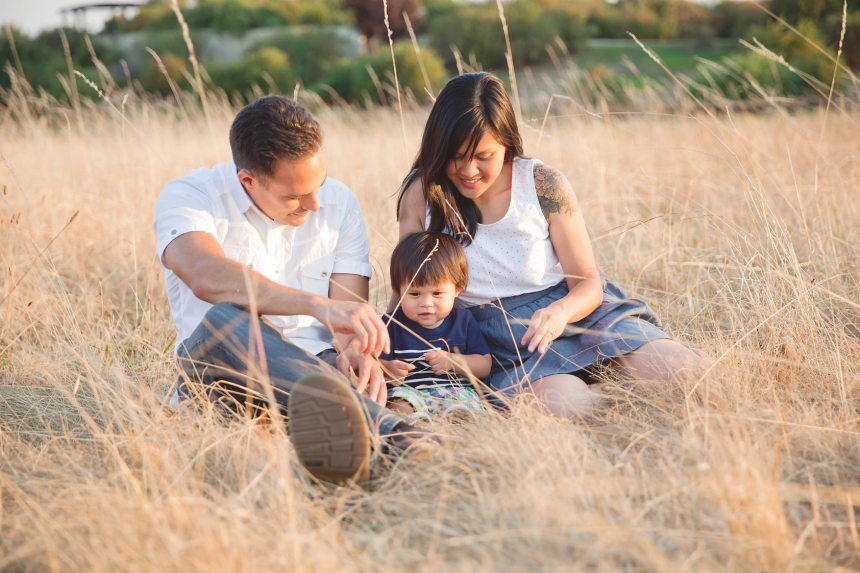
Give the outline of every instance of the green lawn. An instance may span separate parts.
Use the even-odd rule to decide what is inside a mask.
[[[629,72],[623,61],[625,55],[644,75],[655,76],[666,76],[662,69],[631,39],[592,39],[584,42],[572,57],[578,66],[587,69],[602,65],[615,72],[624,73]],[[697,40],[646,40],[642,43],[658,56],[667,67],[674,72],[690,73],[695,71],[696,56],[718,62],[723,57],[739,53],[745,50],[736,39],[719,38],[705,42]]]

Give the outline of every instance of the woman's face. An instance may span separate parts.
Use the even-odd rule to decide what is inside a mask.
[[[467,156],[468,141],[463,144],[452,161],[447,166],[445,172],[448,177],[463,196],[472,199],[478,198],[494,185],[503,169],[506,149],[493,135],[487,133],[479,141],[471,158]]]

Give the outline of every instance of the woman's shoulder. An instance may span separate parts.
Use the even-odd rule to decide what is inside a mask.
[[[544,216],[548,221],[553,213],[558,213],[564,215],[572,215],[579,210],[579,205],[572,187],[566,176],[559,170],[543,163],[538,160],[534,160],[533,169],[535,188],[539,203]]]
[[[424,224],[426,216],[427,206],[420,178],[416,178],[403,190],[399,204],[399,218],[401,222],[401,226],[405,221],[410,228],[417,225],[420,221],[420,230],[424,230]]]

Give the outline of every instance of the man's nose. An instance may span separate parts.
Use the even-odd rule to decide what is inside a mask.
[[[317,191],[305,197],[307,198],[305,200],[303,203],[303,208],[309,211],[317,212],[320,206]]]

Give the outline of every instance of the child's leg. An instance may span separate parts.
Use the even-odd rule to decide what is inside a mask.
[[[386,408],[400,415],[406,417],[416,412],[415,408],[407,400],[400,398],[390,398],[386,404]]]

